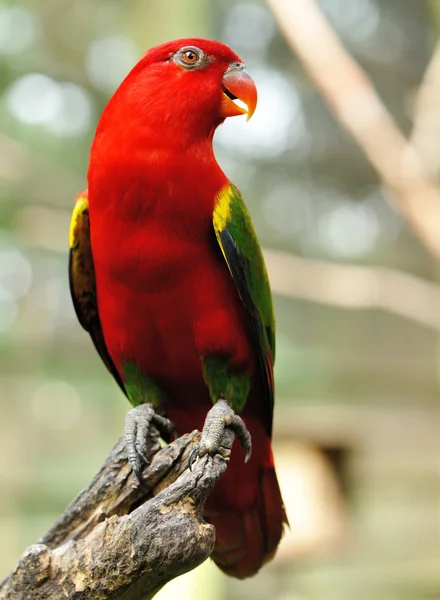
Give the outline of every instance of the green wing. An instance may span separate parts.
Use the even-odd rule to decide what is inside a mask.
[[[270,286],[262,252],[247,208],[239,191],[234,185],[228,184],[218,195],[213,216],[213,224],[217,239],[240,297],[246,310],[249,324],[257,351],[264,384],[264,392],[268,414],[268,430],[271,434],[274,397],[274,388],[273,367],[275,356],[275,321]]]
[[[100,322],[97,304],[95,274],[90,238],[89,212],[87,190],[77,197],[71,220],[70,231],[69,280],[72,299],[76,314],[81,325],[90,335],[98,353],[109,371],[113,376],[124,393],[126,393],[122,380],[107,350]]]

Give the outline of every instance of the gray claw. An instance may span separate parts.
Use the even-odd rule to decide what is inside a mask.
[[[231,418],[231,423],[229,426],[233,431],[236,435],[238,439],[240,444],[246,451],[245,460],[244,462],[247,463],[251,457],[252,452],[252,448],[251,437],[250,433],[240,416],[233,414]]]
[[[155,412],[152,418],[152,422],[163,436],[171,438],[173,440],[177,439],[178,434],[177,429],[171,421],[165,417]]]
[[[207,414],[202,432],[202,436],[200,442],[191,450],[188,461],[188,465],[191,470],[196,457],[202,457],[207,454],[212,454],[219,453],[224,455],[224,450],[222,443],[225,434],[225,430],[229,429],[236,435],[241,445],[246,451],[245,463],[250,459],[252,449],[251,444],[251,437],[249,432],[241,417],[234,413],[234,412],[225,399],[220,398]]]
[[[148,465],[149,463],[148,459],[145,453],[138,447],[136,447],[136,449],[137,453],[141,460],[144,465]]]
[[[192,467],[195,460],[198,455],[200,447],[200,444],[197,444],[191,451],[188,458],[188,466],[190,471],[192,471]]]
[[[144,465],[149,464],[150,460],[147,442],[148,436],[152,433],[152,429],[157,428],[159,434],[167,436],[172,434],[175,430],[174,425],[166,418],[156,413],[154,407],[149,403],[143,403],[128,411],[126,415],[124,434],[128,460],[137,479],[140,484],[142,483],[141,471]]]
[[[132,467],[133,472],[137,481],[138,485],[141,486],[143,485],[141,470],[136,468],[131,465]],[[135,485],[132,487],[136,488],[137,486]]]

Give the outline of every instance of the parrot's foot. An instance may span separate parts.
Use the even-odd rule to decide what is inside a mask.
[[[141,474],[142,464],[149,464],[150,460],[148,448],[148,438],[160,436],[171,439],[176,439],[177,432],[175,427],[170,420],[158,414],[151,403],[143,403],[128,411],[126,415],[124,433],[128,460],[137,479],[140,485],[142,483]]]
[[[191,451],[188,462],[190,470],[196,457],[202,457],[207,454],[221,453],[222,448],[221,444],[225,429],[230,429],[237,437],[241,445],[246,451],[245,463],[249,460],[251,455],[251,436],[241,417],[234,413],[234,412],[225,399],[220,398],[209,411],[206,417],[202,432],[202,436],[200,442]]]

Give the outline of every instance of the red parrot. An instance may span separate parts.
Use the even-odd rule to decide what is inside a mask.
[[[226,45],[205,39],[181,39],[150,49],[121,84],[102,114],[92,146],[88,174],[88,190],[78,197],[72,217],[70,240],[70,283],[73,301],[80,323],[88,331],[104,363],[135,408],[127,413],[125,432],[129,462],[139,477],[148,426],[154,424],[165,435],[172,431],[172,422],[180,433],[203,428],[202,437],[191,458],[216,453],[225,427],[232,427],[241,444],[234,444],[228,469],[215,486],[205,507],[205,518],[217,528],[213,560],[227,574],[241,578],[253,575],[274,555],[287,520],[275,472],[271,444],[274,386],[275,324],[271,294],[262,253],[246,207],[238,189],[230,183],[215,159],[212,143],[215,130],[227,117],[254,113],[257,100],[257,90],[241,59]],[[234,103],[237,98],[246,104],[247,110]]]

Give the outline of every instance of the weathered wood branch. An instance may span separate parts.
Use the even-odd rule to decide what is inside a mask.
[[[201,435],[196,431],[183,436],[161,450],[156,439],[149,440],[151,450],[155,453],[150,464],[143,469],[143,487],[137,485],[126,459],[123,438],[119,439],[101,469],[91,482],[77,497],[47,534],[36,544],[28,548],[19,560],[13,572],[0,586],[0,600],[58,600],[65,598],[80,600],[136,600],[152,598],[165,583],[199,565],[213,552],[216,530],[202,519],[205,501],[217,480],[226,471],[227,461],[220,455],[197,460],[192,471],[187,470],[189,452]],[[226,459],[229,455],[233,439],[233,434],[227,431],[223,443]]]

